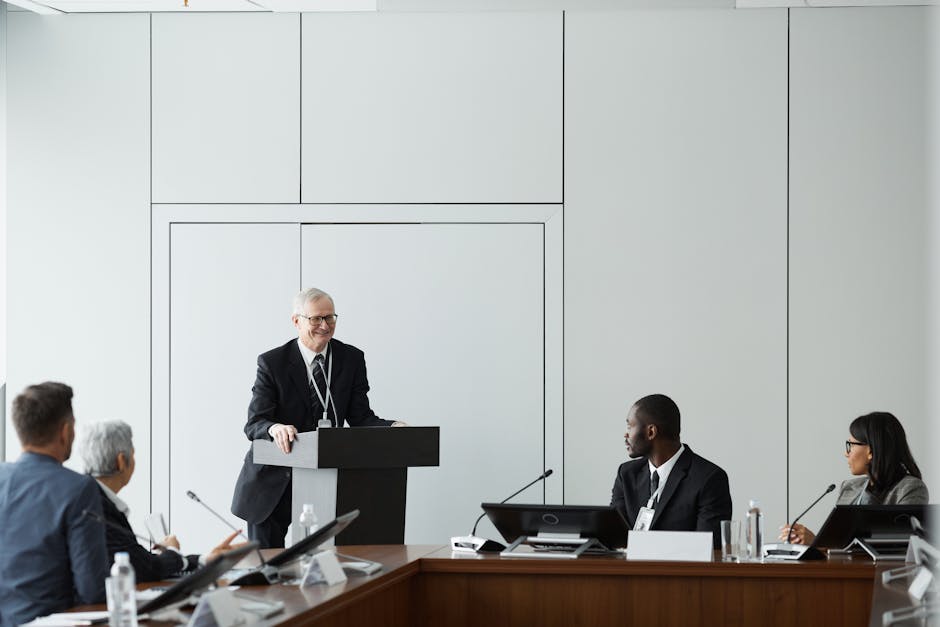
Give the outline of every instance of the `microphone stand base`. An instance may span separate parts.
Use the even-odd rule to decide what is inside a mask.
[[[768,544],[763,546],[763,557],[766,559],[792,561],[805,561],[822,560],[826,559],[825,555],[815,547],[810,545],[806,545],[782,543],[775,544]]]
[[[506,546],[497,542],[474,536],[456,536],[451,538],[451,547],[453,551],[467,553],[498,553],[505,550]]]
[[[228,582],[228,585],[249,586],[262,586],[271,585],[279,581],[278,572],[276,568],[269,566],[264,566],[256,570],[244,574],[234,580]]]

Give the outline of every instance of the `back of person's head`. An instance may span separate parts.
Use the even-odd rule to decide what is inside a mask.
[[[857,417],[850,425],[850,434],[857,440],[869,445],[872,457],[869,467],[869,490],[881,499],[898,481],[908,474],[918,478],[922,478],[921,472],[911,454],[904,429],[899,420],[890,412],[874,412]]]
[[[94,423],[84,427],[81,431],[80,450],[86,473],[96,477],[109,476],[118,472],[118,454],[123,453],[128,463],[133,452],[132,429],[127,423],[118,420]]]
[[[636,414],[644,424],[651,424],[656,426],[659,437],[668,440],[679,441],[680,431],[680,411],[675,402],[667,396],[662,394],[652,394],[644,397],[635,402]]]
[[[42,446],[50,444],[54,439],[65,421],[73,416],[71,401],[73,394],[72,388],[66,384],[55,382],[45,382],[25,388],[14,400],[12,406],[12,421],[22,446]]]

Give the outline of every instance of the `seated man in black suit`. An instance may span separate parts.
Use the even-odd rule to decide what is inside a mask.
[[[83,429],[81,450],[86,472],[97,480],[105,523],[105,532],[109,559],[112,563],[116,552],[128,552],[138,582],[159,581],[180,573],[193,570],[200,565],[200,555],[181,555],[179,540],[172,534],[159,541],[159,552],[153,553],[141,546],[127,518],[129,511],[127,504],[116,495],[130,481],[135,469],[135,459],[131,427],[122,421],[108,421],[93,424]],[[234,532],[204,558],[209,559],[218,553],[233,548],[230,544],[239,533]]]
[[[641,398],[631,408],[627,417],[627,430],[624,437],[628,453],[633,460],[620,465],[613,487],[611,505],[615,506],[635,530],[711,531],[715,549],[720,546],[719,521],[730,519],[732,510],[728,478],[721,468],[696,454],[680,441],[680,413],[676,404],[666,395],[656,394]]]

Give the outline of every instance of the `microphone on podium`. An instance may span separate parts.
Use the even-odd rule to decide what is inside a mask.
[[[485,515],[484,511],[477,519],[469,536],[456,536],[451,538],[452,550],[460,552],[498,552],[504,550],[506,547],[500,543],[482,538],[476,536],[477,527],[479,523]],[[547,469],[541,475],[501,501],[500,504],[505,503],[534,484],[545,479],[553,474],[553,469]]]
[[[782,543],[764,545],[765,557],[787,560],[815,560],[824,559],[823,554],[813,545],[792,544],[788,542]],[[786,538],[789,541],[792,530],[799,520],[824,497],[836,488],[835,484],[830,484],[825,491],[788,525]]]

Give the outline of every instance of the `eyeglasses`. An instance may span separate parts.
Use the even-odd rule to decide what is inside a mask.
[[[298,314],[298,316],[306,319],[314,326],[319,326],[324,322],[330,326],[335,325],[338,317],[337,314],[331,314],[324,316],[307,316],[302,314]]]
[[[853,446],[867,446],[868,443],[851,441],[847,440],[845,443],[846,454],[850,454]]]

